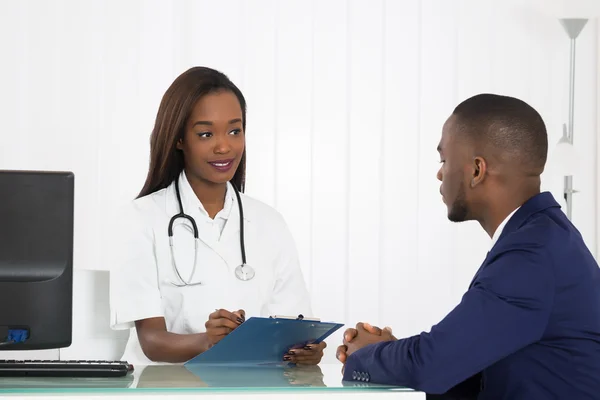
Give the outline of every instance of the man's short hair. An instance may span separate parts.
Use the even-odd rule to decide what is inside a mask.
[[[540,114],[532,107],[522,100],[512,97],[493,94],[479,94],[464,101],[455,108],[453,114],[461,132],[466,134],[468,138],[473,141],[475,145],[490,156],[522,168],[525,173],[536,173],[541,174],[546,163],[548,150],[548,140],[546,126]]]

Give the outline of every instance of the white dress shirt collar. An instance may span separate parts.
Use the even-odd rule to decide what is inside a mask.
[[[490,250],[492,249],[501,235],[504,228],[507,223],[514,214],[520,207],[518,207],[518,208],[511,212],[501,223],[495,231],[492,237],[492,241],[490,246]]]

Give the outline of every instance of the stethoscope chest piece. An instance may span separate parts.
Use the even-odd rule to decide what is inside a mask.
[[[248,281],[254,278],[255,274],[255,273],[254,269],[250,266],[246,264],[242,264],[238,266],[237,266],[235,270],[235,274],[238,279],[242,281]]]

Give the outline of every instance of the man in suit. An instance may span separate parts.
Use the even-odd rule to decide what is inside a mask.
[[[405,386],[433,394],[459,392],[467,386],[470,396],[480,399],[600,399],[600,270],[578,231],[566,217],[550,192],[540,193],[540,176],[545,167],[548,145],[547,132],[541,116],[525,102],[509,97],[482,93],[466,100],[457,107],[444,125],[438,149],[442,165],[437,175],[441,183],[440,191],[452,222],[476,220],[492,239],[491,249],[459,304],[428,332],[397,341],[388,331],[360,323],[345,332],[343,345],[338,348],[338,359],[344,363],[344,379]]]

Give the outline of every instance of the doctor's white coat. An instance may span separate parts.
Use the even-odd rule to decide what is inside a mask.
[[[110,276],[111,328],[116,329],[130,329],[130,334],[123,359],[133,364],[152,364],[141,350],[134,324],[136,320],[164,316],[168,332],[184,334],[205,332],[205,323],[211,313],[221,308],[233,311],[244,309],[247,317],[278,315],[312,315],[310,301],[301,270],[295,243],[283,217],[270,206],[241,193],[244,216],[244,232],[247,264],[255,268],[255,277],[249,281],[242,281],[236,278],[234,271],[241,262],[240,235],[240,217],[236,197],[232,187],[228,184],[225,207],[214,219],[210,219],[183,174],[178,178],[184,212],[195,219],[199,230],[200,243],[197,255],[197,267],[191,282],[201,281],[201,285],[179,287],[172,283],[180,283],[171,260],[167,227],[171,217],[179,212],[174,185],[131,202],[120,214]],[[180,218],[174,225],[174,255],[179,272],[186,281],[190,276],[194,259],[194,240],[190,223]]]

